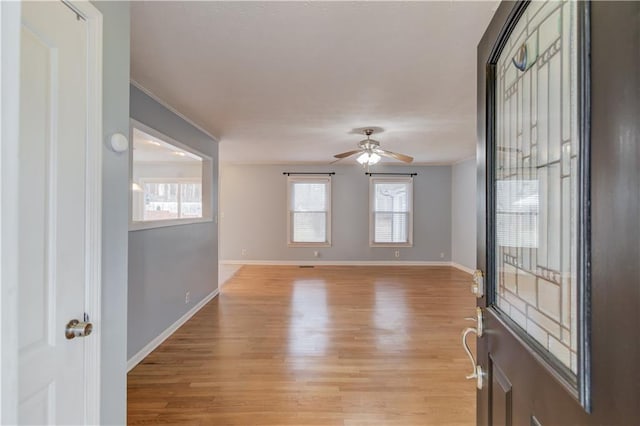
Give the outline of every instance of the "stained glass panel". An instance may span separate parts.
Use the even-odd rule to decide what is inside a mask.
[[[576,2],[531,2],[510,36],[496,65],[496,92],[495,189],[496,305],[549,353],[573,372],[577,373],[577,303],[576,260],[578,164],[577,99],[577,19]]]

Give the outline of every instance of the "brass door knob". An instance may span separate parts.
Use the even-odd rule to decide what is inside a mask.
[[[65,337],[68,339],[72,339],[76,337],[85,337],[91,334],[93,326],[90,322],[81,322],[77,319],[73,319],[66,325],[65,332]]]

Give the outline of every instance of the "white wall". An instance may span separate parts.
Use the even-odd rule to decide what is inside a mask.
[[[269,165],[221,166],[220,219],[221,261],[378,261],[447,262],[451,260],[451,166],[418,166],[412,167],[376,166],[376,172],[417,172],[414,182],[414,247],[369,247],[369,178],[358,164],[325,166],[281,166]],[[332,246],[319,248],[287,247],[287,235],[286,178],[284,171],[313,172],[332,171],[336,173],[332,178]],[[312,253],[317,249],[321,256],[316,259]],[[394,256],[395,250],[399,250],[400,258]],[[242,256],[242,249],[247,249],[246,255]]]
[[[474,158],[458,163],[452,166],[452,224],[451,229],[452,251],[452,261],[457,264],[472,270],[476,270],[476,226],[477,222],[476,213],[476,162]]]

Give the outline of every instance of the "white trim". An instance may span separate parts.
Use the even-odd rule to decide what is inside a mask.
[[[9,2],[1,1],[0,6],[0,424],[17,424],[18,398],[18,319],[17,256],[18,237],[16,224],[18,219],[18,163],[19,131],[19,103],[21,4],[17,2]]]
[[[370,242],[369,247],[374,248],[409,248],[413,247],[413,243],[374,243]]]
[[[130,122],[131,132],[134,127],[141,131],[154,137],[167,144],[176,146],[181,149],[202,158],[203,161],[206,160],[212,161],[212,157],[184,143],[179,141],[144,123],[130,117]],[[131,139],[130,144],[133,144],[133,135],[131,134]],[[133,152],[132,148],[129,152]]]
[[[127,372],[129,372],[160,345],[192,317],[210,301],[219,294],[219,289],[217,288],[204,298],[191,309],[166,329],[159,335],[146,345],[137,353],[128,360],[127,365]]]
[[[208,131],[198,124],[193,121],[173,107],[150,90],[144,87],[139,83],[131,78],[129,83],[138,89],[158,103],[162,106],[188,123],[212,139],[216,142],[220,142],[218,138],[214,136]]]
[[[320,242],[316,243],[308,242],[302,242],[298,243],[292,242],[288,242],[287,245],[288,248],[323,248],[330,247],[332,246],[330,242]],[[293,213],[294,212],[289,212],[289,219]],[[288,225],[289,227],[290,229],[290,225]]]
[[[86,175],[85,192],[86,196],[85,251],[85,310],[94,326],[95,331],[91,337],[85,340],[84,403],[86,424],[100,424],[101,398],[101,315],[102,295],[101,276],[102,244],[102,154],[103,144],[102,107],[103,101],[102,94],[103,66],[102,62],[103,46],[103,18],[101,12],[89,2],[73,0],[69,2],[77,12],[84,17],[87,23],[87,94]]]
[[[222,289],[223,286],[241,269],[242,265],[235,265],[219,263],[218,284],[218,289]],[[227,266],[223,272],[221,266]]]
[[[167,135],[143,123],[131,118],[130,120],[129,137],[131,148],[129,151],[129,184],[129,231],[135,231],[199,223],[214,222],[214,216],[212,207],[211,192],[213,183],[210,178],[207,178],[207,172],[212,166],[213,160],[211,156],[205,154],[200,151],[174,139]],[[175,146],[181,149],[201,158],[202,164],[201,177],[200,181],[202,188],[202,217],[198,218],[181,218],[162,220],[151,220],[147,221],[133,220],[133,193],[131,189],[133,182],[133,132],[134,128],[162,141],[169,145]],[[186,181],[186,179],[180,178],[159,179],[159,181]],[[144,178],[148,181],[154,180],[154,178]]]
[[[443,261],[356,261],[308,260],[310,261],[302,260],[223,260],[219,263],[230,265],[253,265],[276,266],[452,266],[451,262]]]
[[[451,262],[451,266],[462,271],[467,273],[473,275],[474,271],[474,270],[465,266],[455,262]]]
[[[165,220],[145,221],[132,221],[129,226],[129,231],[132,232],[136,231],[166,227],[185,225],[200,223],[214,222],[212,218],[193,218],[189,219],[169,219]]]
[[[312,247],[331,247],[332,233],[332,181],[331,176],[326,176],[319,174],[318,175],[296,176],[287,176],[287,204],[286,208],[287,214],[287,245],[289,248]],[[292,241],[293,235],[292,222],[292,217],[295,212],[291,207],[292,185],[297,182],[310,183],[324,183],[326,190],[326,206],[325,204],[326,216],[325,231],[326,241],[322,242],[296,242]],[[313,213],[322,213],[319,211]]]
[[[414,191],[413,187],[414,183],[413,177],[383,177],[371,176],[369,179],[369,246],[373,248],[378,247],[413,247],[413,227],[414,205],[413,195]],[[375,226],[374,220],[375,214],[375,185],[379,182],[385,183],[390,182],[404,183],[409,185],[408,208],[407,214],[408,216],[408,241],[399,243],[379,242],[374,242],[375,236],[374,228]]]

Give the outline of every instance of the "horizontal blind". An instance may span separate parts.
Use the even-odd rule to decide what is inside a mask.
[[[374,181],[373,196],[373,210],[372,214],[373,224],[373,243],[408,243],[410,240],[410,201],[411,189],[411,182],[384,182]]]
[[[313,242],[317,243],[326,242],[326,212],[292,212],[292,220],[293,242]]]
[[[327,230],[328,213],[329,205],[328,203],[329,183],[328,179],[315,179],[305,178],[290,181],[290,223],[291,229],[290,242],[297,243],[324,243],[328,241]]]
[[[408,213],[398,213],[374,212],[374,228],[375,242],[380,243],[404,243],[408,242]]]
[[[510,247],[538,248],[538,216],[540,205],[539,185],[537,180],[517,180],[497,180],[496,185],[496,233],[499,246]]]

